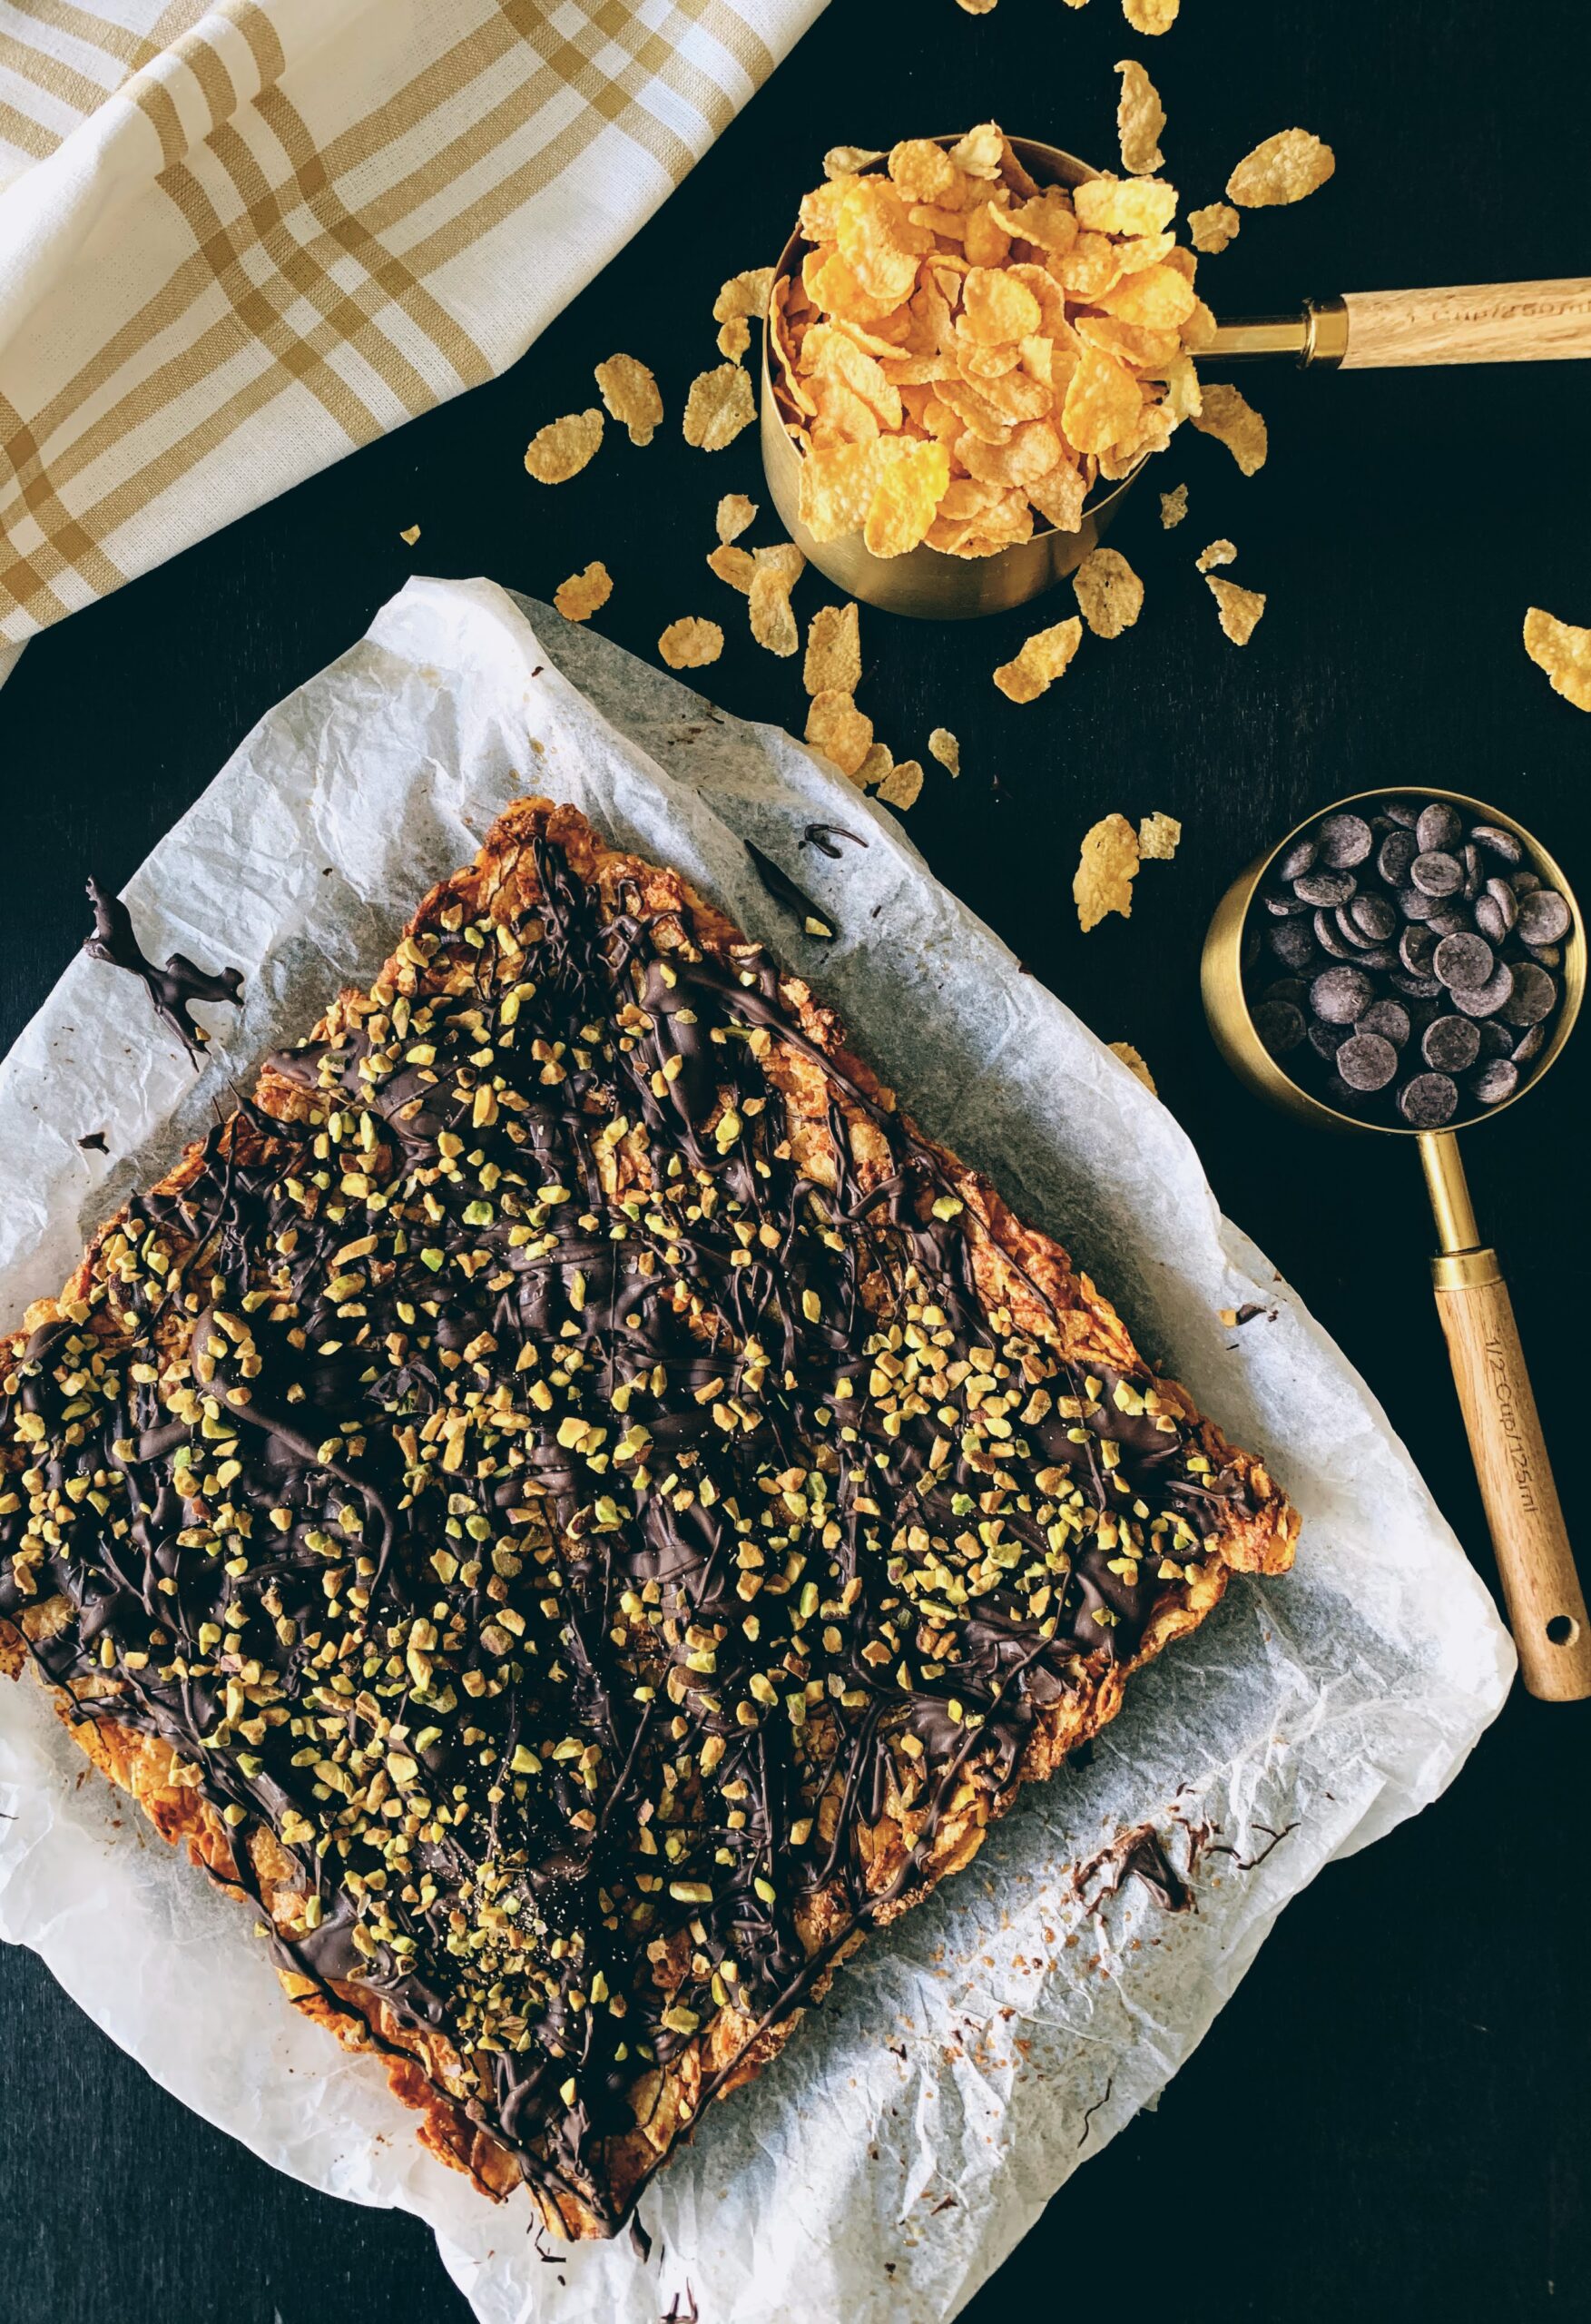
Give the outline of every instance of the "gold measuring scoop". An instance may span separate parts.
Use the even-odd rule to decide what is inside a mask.
[[[1200,967],[1203,1005],[1214,1040],[1229,1066],[1263,1097],[1312,1127],[1415,1139],[1434,1211],[1439,1251],[1431,1263],[1437,1301],[1526,1686],[1537,1698],[1563,1701],[1591,1697],[1591,1629],[1497,1251],[1481,1244],[1455,1134],[1504,1110],[1533,1088],[1563,1050],[1582,1005],[1586,978],[1586,934],[1579,906],[1559,866],[1527,829],[1493,807],[1461,793],[1420,785],[1407,794],[1441,803],[1512,834],[1524,848],[1527,865],[1568,905],[1572,924],[1562,946],[1562,1000],[1552,1035],[1510,1098],[1439,1129],[1416,1129],[1356,1120],[1301,1088],[1261,1042],[1243,983],[1242,944],[1262,882],[1285,851],[1324,815],[1405,794],[1384,790],[1360,793],[1314,812],[1242,872],[1223,897],[1208,930]]]
[[[1306,304],[1294,315],[1221,323],[1199,363],[1291,355],[1303,364],[1345,369],[1591,358],[1591,277],[1563,281],[1353,294]],[[1030,540],[970,561],[922,546],[895,558],[876,558],[858,533],[818,545],[799,518],[801,452],[786,428],[770,366],[771,329],[764,314],[760,435],[768,487],[790,537],[838,588],[882,610],[921,618],[954,619],[1005,611],[1035,597],[1075,571],[1099,541],[1144,463],[1090,500],[1078,530],[1066,534],[1041,521]],[[1043,142],[1012,137],[1011,148],[1036,182],[1072,188],[1101,174],[1077,157]],[[788,241],[774,270],[774,282],[798,271],[806,244],[799,231]],[[889,158],[879,152],[862,165],[876,170]],[[933,141],[950,147],[956,136]]]

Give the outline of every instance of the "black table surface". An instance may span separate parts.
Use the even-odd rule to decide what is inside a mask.
[[[730,711],[800,726],[800,669],[752,645],[741,606],[703,568],[717,495],[740,488],[765,503],[753,431],[712,458],[684,447],[676,419],[691,376],[714,360],[710,308],[722,278],[773,254],[827,145],[879,144],[985,118],[1111,162],[1118,56],[1143,55],[1167,103],[1166,169],[1190,203],[1217,199],[1233,160],[1270,132],[1300,122],[1334,143],[1337,177],[1299,209],[1252,213],[1202,284],[1220,312],[1272,312],[1335,290],[1567,275],[1587,269],[1584,113],[1591,32],[1584,0],[1191,1],[1166,38],[1131,35],[1110,1],[1007,0],[978,20],[945,0],[838,0],[665,208],[507,376],[359,453],[32,644],[0,699],[6,858],[0,1039],[15,1036],[85,932],[84,873],[122,883],[264,710],[349,645],[409,573],[489,576],[541,596],[597,556],[616,581],[600,625],[638,655],[680,614],[719,617],[729,639],[709,688]],[[1147,585],[1144,617],[1117,643],[1087,640],[1065,682],[1032,707],[1008,704],[989,682],[1036,616],[928,627],[864,613],[865,705],[899,757],[920,755],[936,724],[961,736],[960,781],[933,767],[908,828],[934,867],[1103,1038],[1134,1041],[1199,1148],[1220,1201],[1276,1261],[1383,1402],[1478,1570],[1496,1578],[1427,1280],[1430,1227],[1413,1152],[1394,1139],[1334,1143],[1262,1108],[1219,1064],[1199,1011],[1197,949],[1215,898],[1250,853],[1313,805],[1372,784],[1435,783],[1482,795],[1536,828],[1584,887],[1591,872],[1591,723],[1552,694],[1519,644],[1527,605],[1591,621],[1585,366],[1360,374],[1252,369],[1243,382],[1272,424],[1269,466],[1246,481],[1222,448],[1184,429],[1115,534]],[[1232,2002],[1164,2097],[1073,2180],[967,2314],[1168,2299],[1184,2319],[1555,2318],[1591,2312],[1591,2040],[1577,1876],[1590,1709],[1537,1705],[1517,1690],[1448,1795],[1408,1827],[1320,1878],[1287,1912]],[[438,2323],[467,2313],[415,2221],[337,2205],[274,2173],[172,2101],[79,2013],[28,1953],[0,1957],[0,2313],[67,2323]],[[1585,1285],[1585,1038],[1537,1092],[1467,1143],[1477,1212],[1503,1251],[1573,1527]],[[591,366],[619,348],[656,368],[672,417],[643,451],[614,430],[590,469],[556,491],[529,481],[520,454],[543,421],[593,400]],[[1182,817],[1179,856],[1141,878],[1135,914],[1080,937],[1068,891],[1081,832],[1115,809]],[[1270,606],[1245,652],[1223,640],[1193,556],[1223,533]],[[1154,490],[1187,479],[1189,518],[1164,533]],[[812,574],[797,593],[803,613],[833,594]]]

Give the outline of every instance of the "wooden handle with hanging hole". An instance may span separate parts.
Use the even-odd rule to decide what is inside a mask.
[[[1563,280],[1344,294],[1347,336],[1341,359],[1342,369],[1554,359],[1591,359],[1591,277]]]
[[[1443,1255],[1431,1261],[1436,1295],[1526,1687],[1544,1700],[1565,1701],[1591,1698],[1591,1628],[1541,1430],[1508,1294],[1494,1250],[1474,1249]]]

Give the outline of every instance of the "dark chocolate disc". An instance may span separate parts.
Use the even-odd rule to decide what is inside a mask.
[[[1528,1026],[1544,1020],[1557,1003],[1558,990],[1556,979],[1545,969],[1530,961],[1517,965],[1512,972],[1512,990],[1498,1005],[1501,1015],[1511,1024]],[[1320,980],[1311,988],[1311,1000],[1318,987]]]
[[[1410,868],[1410,876],[1413,886],[1426,895],[1434,898],[1442,898],[1458,893],[1463,886],[1463,866],[1456,856],[1444,851],[1428,851],[1417,855]]]
[[[1319,846],[1321,859],[1328,867],[1340,870],[1351,868],[1364,862],[1370,853],[1373,837],[1370,825],[1362,817],[1350,812],[1339,812],[1326,816],[1316,829],[1315,836]]]
[[[1564,898],[1554,890],[1544,888],[1527,894],[1519,903],[1517,909],[1517,928],[1521,940],[1531,946],[1542,946],[1558,943],[1567,935],[1571,922],[1569,909]]]
[[[1357,1030],[1378,1034],[1400,1049],[1407,1042],[1411,1033],[1410,1013],[1399,1003],[1389,999],[1381,999],[1371,1003],[1358,1021]]]
[[[1315,911],[1313,918],[1313,931],[1316,941],[1332,958],[1341,960],[1352,960],[1357,957],[1358,947],[1346,940],[1338,926],[1336,913],[1322,909]]]
[[[1547,1036],[1547,1029],[1544,1023],[1538,1021],[1525,1031],[1512,1048],[1510,1054],[1513,1062],[1521,1066],[1532,1061],[1545,1046]],[[1496,1029],[1501,1032],[1505,1029],[1498,1025]]]
[[[1413,832],[1418,822],[1420,809],[1419,803],[1404,799],[1390,799],[1385,803],[1384,812],[1392,823]]]
[[[1453,932],[1444,936],[1435,948],[1431,967],[1440,981],[1449,988],[1476,988],[1484,984],[1496,965],[1494,950],[1481,935]]]
[[[1390,1041],[1378,1033],[1357,1030],[1336,1049],[1337,1071],[1350,1088],[1370,1093],[1386,1087],[1397,1071],[1398,1051]]]
[[[1398,950],[1404,967],[1411,974],[1424,979],[1432,973],[1432,962],[1438,940],[1434,932],[1427,927],[1416,924],[1404,928],[1399,939]]]
[[[1305,1037],[1305,1020],[1301,1010],[1291,1001],[1268,1001],[1258,1003],[1252,1012],[1252,1019],[1262,1043],[1272,1055],[1279,1057],[1298,1047]]]
[[[1408,883],[1409,869],[1419,850],[1418,843],[1411,832],[1405,831],[1393,831],[1383,840],[1377,855],[1377,868],[1381,878],[1388,885],[1396,889]]]
[[[1312,928],[1302,920],[1287,920],[1278,923],[1269,931],[1268,943],[1272,953],[1287,967],[1302,970],[1313,963],[1317,954]]]
[[[1393,907],[1385,897],[1373,894],[1360,894],[1352,899],[1346,910],[1349,917],[1363,937],[1375,943],[1386,943],[1393,938],[1398,927],[1398,918]]]
[[[1469,1092],[1477,1101],[1485,1106],[1494,1106],[1513,1096],[1519,1083],[1519,1069],[1508,1059],[1495,1059],[1486,1063],[1468,1083]]]
[[[1294,895],[1311,907],[1329,909],[1347,902],[1356,891],[1358,883],[1353,874],[1349,871],[1316,868],[1293,881]]]
[[[1468,1016],[1479,1018],[1494,1015],[1508,1002],[1514,988],[1515,971],[1505,962],[1499,961],[1485,982],[1478,986],[1449,988],[1453,1005]]]
[[[1414,1128],[1436,1128],[1449,1121],[1456,1109],[1458,1098],[1457,1085],[1446,1074],[1432,1071],[1416,1075],[1403,1085],[1398,1095],[1398,1105],[1406,1121]]]
[[[1456,851],[1463,836],[1463,822],[1457,810],[1446,803],[1430,803],[1421,809],[1415,828],[1419,847],[1421,852]]]
[[[1521,842],[1511,833],[1498,827],[1478,824],[1472,829],[1469,836],[1474,842],[1496,858],[1509,865],[1517,865],[1523,862],[1524,852]]]
[[[1419,1047],[1426,1064],[1435,1071],[1454,1075],[1468,1069],[1477,1060],[1480,1051],[1480,1034],[1475,1022],[1463,1017],[1449,1015],[1436,1018],[1424,1030]]]
[[[1310,989],[1310,1005],[1316,1015],[1329,1023],[1353,1024],[1375,997],[1370,977],[1356,967],[1340,966],[1327,970],[1315,979]]]
[[[1308,872],[1315,863],[1319,851],[1315,840],[1306,835],[1292,842],[1278,860],[1275,867],[1277,874],[1282,880],[1290,881]]]
[[[1330,1059],[1334,1058],[1336,1051],[1351,1034],[1351,1027],[1328,1023],[1317,1019],[1309,1023],[1308,1039],[1311,1045],[1321,1058]]]

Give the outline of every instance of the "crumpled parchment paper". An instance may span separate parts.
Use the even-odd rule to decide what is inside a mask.
[[[0,1071],[0,1315],[61,1285],[87,1233],[136,1180],[155,1177],[273,1042],[305,1029],[339,982],[365,981],[426,887],[470,855],[497,809],[527,788],[576,803],[614,836],[673,862],[820,987],[929,1131],[948,1138],[1095,1273],[1140,1341],[1282,1480],[1306,1519],[1296,1573],[1275,1582],[1236,1581],[1214,1618],[1139,1679],[1086,1769],[1030,1790],[966,1873],[864,1949],[768,2074],[710,2114],[643,2200],[650,2260],[626,2240],[541,2259],[525,2202],[496,2209],[422,2151],[375,2061],[350,2059],[289,2007],[243,1914],[93,1783],[30,1678],[0,1698],[0,1934],[34,1946],[85,2011],[170,2090],[286,2171],[337,2195],[418,2212],[483,2324],[651,2324],[689,2286],[704,2324],[917,2324],[954,2315],[1066,2177],[1165,2084],[1240,1979],[1282,1905],[1329,1862],[1384,1833],[1445,1787],[1504,1699],[1514,1656],[1490,1603],[1366,1384],[1251,1243],[1220,1215],[1192,1147],[1171,1116],[927,869],[900,826],[781,731],[734,723],[674,680],[490,584],[411,581],[362,642],[265,718],[125,891],[146,949],[244,969],[247,1009],[201,1010],[217,1039],[198,1079],[131,978],[78,957]],[[756,883],[742,837],[786,866],[840,932],[832,947],[812,943]],[[1192,1887],[1195,1908],[1174,1913],[1122,1864],[1119,1836],[1149,1825]],[[834,862],[797,841],[814,818],[865,838]],[[1217,1315],[1253,1300],[1266,1312],[1238,1332]]]

